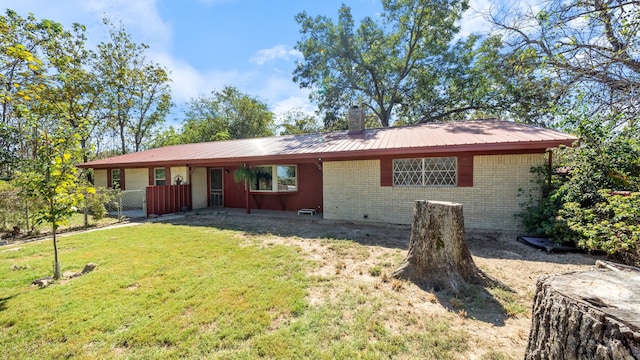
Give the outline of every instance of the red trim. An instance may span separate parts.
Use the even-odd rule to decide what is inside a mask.
[[[461,155],[457,157],[458,187],[473,187],[473,169],[474,155]],[[393,158],[389,157],[380,159],[380,187],[389,187],[393,186]],[[436,157],[426,153],[424,157]],[[437,156],[440,157],[447,157],[445,156]]]
[[[467,155],[465,156],[458,156],[457,162],[458,172],[458,180],[457,187],[472,187],[473,185],[474,160],[474,155]]]
[[[384,158],[380,160],[380,176],[381,182],[380,186],[385,187],[389,187],[393,186],[393,162],[392,158]]]
[[[110,189],[113,187],[112,184],[112,179],[111,168],[107,169],[106,168],[107,176],[107,188]]]
[[[120,178],[121,176],[120,183],[120,189],[122,190],[126,190],[125,172],[125,170],[124,168],[120,168]]]

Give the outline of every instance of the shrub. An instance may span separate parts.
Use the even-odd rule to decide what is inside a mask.
[[[577,202],[566,203],[560,211],[561,217],[571,230],[575,231],[578,236],[577,245],[590,251],[603,251],[626,263],[633,265],[640,265],[640,254],[637,247],[640,242],[640,193],[631,193],[627,195],[619,195],[607,190],[600,190],[599,195],[602,200],[591,207],[583,207]]]
[[[93,218],[95,220],[101,220],[107,215],[107,211],[104,204],[108,202],[108,195],[102,192],[97,192],[93,194],[87,194],[86,200],[86,204],[88,212]]]

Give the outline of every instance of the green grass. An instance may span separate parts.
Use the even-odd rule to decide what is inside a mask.
[[[60,238],[60,258],[63,271],[78,271],[89,261],[98,265],[94,272],[41,289],[30,285],[31,281],[52,274],[52,244],[47,241],[0,248],[0,358],[193,358],[250,359],[258,357],[310,359],[416,357],[431,359],[455,358],[467,349],[465,334],[453,332],[445,320],[415,318],[411,313],[393,314],[386,311],[372,288],[348,289],[320,306],[308,306],[306,296],[311,286],[331,286],[330,280],[306,275],[315,265],[303,258],[296,247],[277,245],[264,246],[256,239],[248,242],[233,231],[223,231],[212,228],[149,224],[88,233]],[[409,324],[415,330],[403,332],[389,328],[389,322]],[[18,251],[2,251],[18,247]]]

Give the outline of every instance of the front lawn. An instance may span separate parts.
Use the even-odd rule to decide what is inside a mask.
[[[372,286],[350,289],[311,306],[308,291],[322,282],[325,289],[331,289],[332,276],[311,275],[320,266],[303,255],[300,247],[266,241],[268,236],[246,236],[242,232],[205,227],[147,224],[81,234],[60,238],[60,258],[63,271],[80,271],[87,262],[97,263],[96,270],[81,277],[62,281],[43,289],[29,285],[33,280],[51,275],[53,258],[51,240],[0,248],[0,357],[7,358],[232,358],[386,358],[390,357],[455,358],[469,349],[463,331],[452,332],[446,319],[430,318],[416,319],[399,309],[391,329],[387,323],[393,314],[382,310],[381,299],[371,296]],[[365,246],[342,240],[339,245],[354,248],[356,253],[368,253]],[[419,330],[403,333],[398,327]]]

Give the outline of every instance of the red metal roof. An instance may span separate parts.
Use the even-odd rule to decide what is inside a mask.
[[[83,163],[80,167],[101,168],[126,166],[178,165],[255,163],[265,161],[298,161],[321,158],[325,160],[342,160],[389,155],[408,155],[415,154],[471,152],[479,153],[543,151],[563,144],[569,146],[575,141],[576,137],[552,130],[511,122],[492,119],[441,123],[431,123],[408,126],[370,129],[359,132],[340,131],[335,132],[210,142],[169,146]]]

